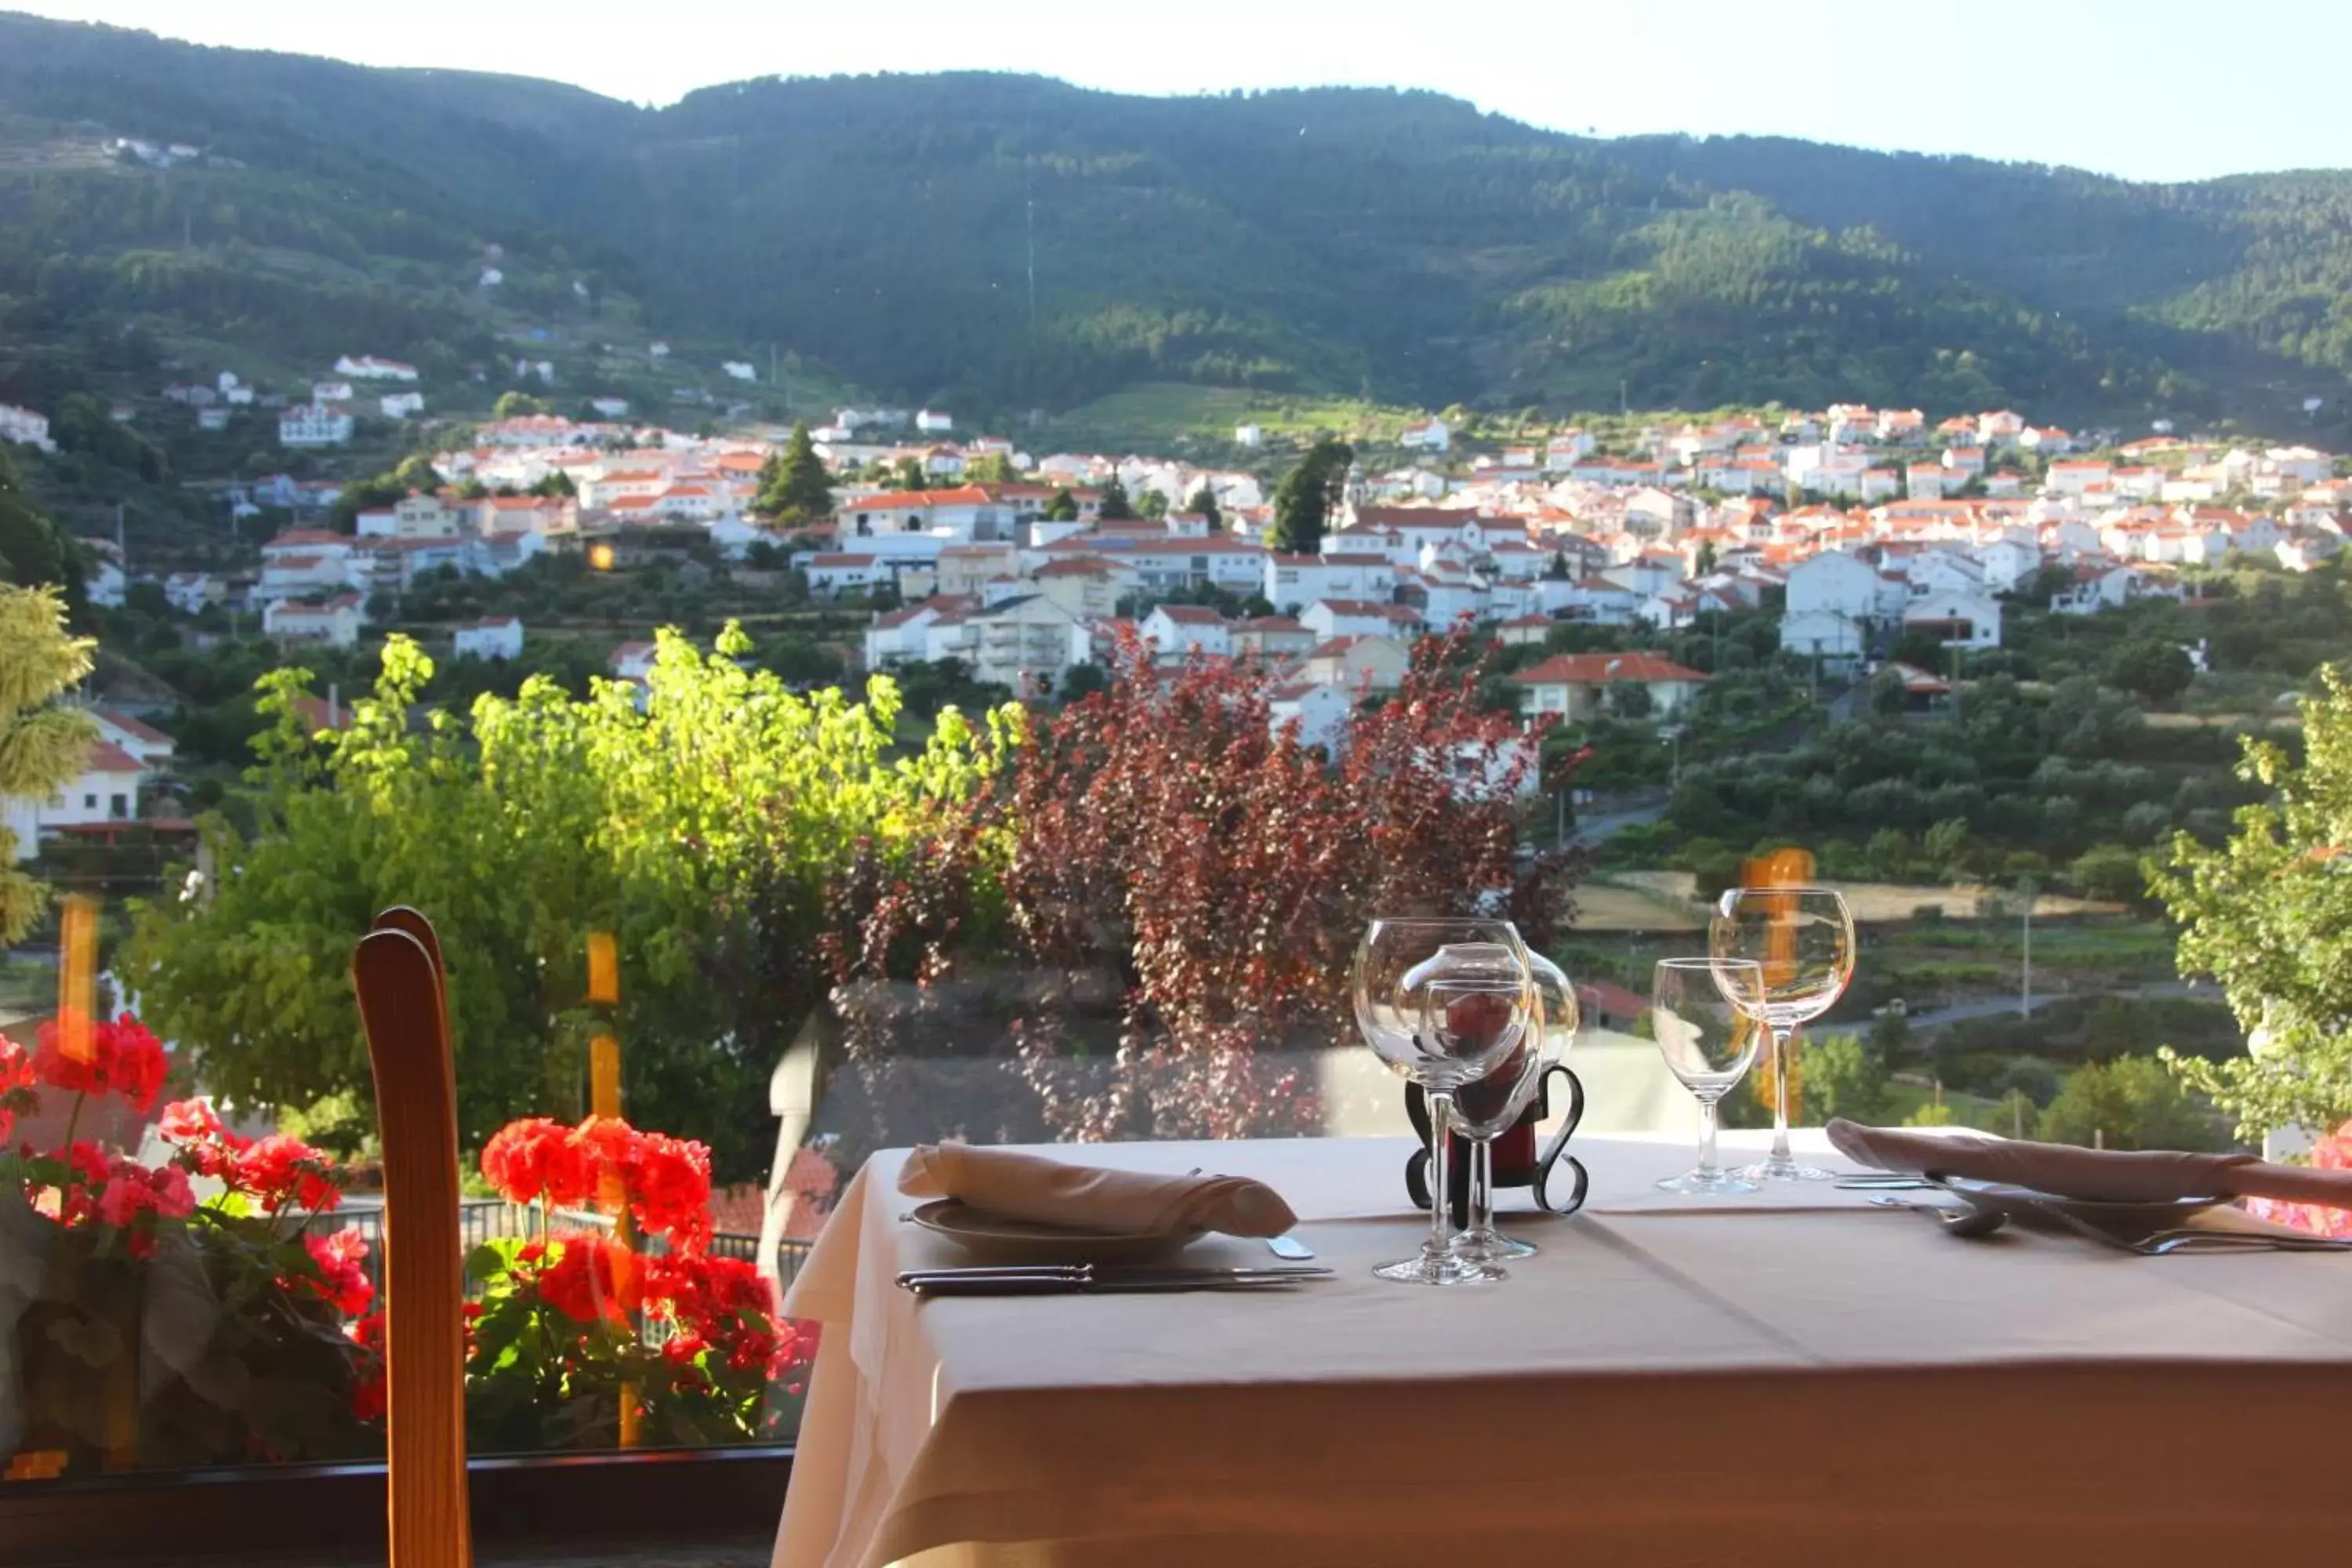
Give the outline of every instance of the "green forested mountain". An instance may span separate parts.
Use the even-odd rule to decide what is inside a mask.
[[[235,339],[293,361],[349,346],[447,364],[482,358],[514,323],[594,313],[572,284],[627,300],[657,331],[807,355],[879,394],[992,409],[1061,408],[1139,380],[1179,380],[1501,407],[1866,399],[1949,409],[2011,403],[2063,420],[2226,414],[2284,426],[2315,395],[2335,423],[2352,372],[2352,174],[2313,172],[2158,187],[2054,169],[1755,139],[1591,141],[1539,131],[1432,94],[1329,89],[1158,100],[1090,92],[1041,78],[977,75],[751,81],[702,90],[661,111],[511,76],[368,69],[301,58],[197,48],[135,34],[0,16],[0,376],[9,338],[98,342],[130,326]],[[90,154],[111,135],[200,146],[201,163],[163,171]],[[488,243],[510,258],[494,321],[467,289]]]

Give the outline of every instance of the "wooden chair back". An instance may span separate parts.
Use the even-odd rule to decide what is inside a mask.
[[[453,1057],[440,947],[428,921],[411,909],[387,910],[355,951],[352,968],[374,1080],[383,1167],[384,1352],[386,1359],[388,1514],[391,1568],[471,1568],[471,1549],[463,1407],[463,1272]]]

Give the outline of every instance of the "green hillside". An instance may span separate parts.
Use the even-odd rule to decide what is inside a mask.
[[[2338,431],[2352,364],[2352,176],[2331,172],[2147,186],[2071,171],[1753,139],[1595,141],[1542,132],[1429,93],[1328,89],[1162,100],[1090,92],[1045,79],[982,74],[737,82],[648,111],[550,83],[469,73],[373,70],[295,57],[199,48],[125,32],[0,16],[0,397],[9,395],[11,342],[99,351],[126,322],[302,364],[355,340],[452,375],[529,326],[593,336],[604,316],[735,354],[796,353],[876,394],[992,415],[1065,410],[1128,387],[1173,382],[1425,406],[1692,406],[1849,397],[1945,410],[2010,403],[2068,423],[2231,416],[2272,430],[2303,426],[2303,399],[2326,398],[2319,433]],[[160,172],[100,153],[116,135],[199,145],[202,164]],[[486,302],[471,280],[488,244],[503,247],[508,281]]]

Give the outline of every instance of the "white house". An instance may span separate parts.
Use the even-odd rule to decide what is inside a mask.
[[[605,395],[592,398],[589,405],[592,410],[602,417],[608,419],[617,419],[628,415],[630,405],[627,399],[616,396]]]
[[[1223,658],[1233,653],[1232,626],[1212,607],[1161,604],[1141,621],[1139,629],[1145,639],[1154,644],[1160,663],[1179,663],[1194,654]]]
[[[1421,616],[1407,606],[1357,600],[1317,600],[1297,617],[1303,626],[1324,640],[1346,637],[1392,637],[1409,642],[1418,632]]]
[[[1781,651],[1804,656],[1837,658],[1860,657],[1864,650],[1864,632],[1861,621],[1831,610],[1819,609],[1785,615],[1780,625]]]
[[[89,552],[89,566],[84,580],[85,594],[90,603],[105,607],[118,607],[123,603],[127,586],[127,580],[120,552],[112,540],[87,539],[82,542]]]
[[[1402,643],[1386,637],[1339,637],[1320,641],[1307,653],[1297,672],[1300,679],[1339,687],[1349,692],[1395,690],[1410,668],[1411,656]]]
[[[2092,488],[2107,486],[2114,479],[2111,464],[2094,459],[2051,461],[2045,475],[2043,488],[2046,493],[2080,496]]]
[[[891,573],[874,554],[862,552],[815,552],[803,558],[811,593],[834,595],[868,591],[878,583],[889,580]]]
[[[1243,424],[1235,427],[1233,439],[1236,445],[1247,448],[1255,449],[1262,447],[1264,439],[1262,428],[1255,424]]]
[[[147,765],[115,743],[102,739],[93,743],[78,773],[46,800],[18,797],[5,802],[5,824],[14,837],[13,857],[21,863],[37,856],[44,831],[90,824],[136,819],[141,785],[151,776]]]
[[[1006,687],[1017,695],[1033,695],[1049,691],[1073,662],[1074,633],[1079,618],[1062,605],[1042,595],[1030,594],[971,614],[970,621],[977,635],[971,660],[975,679]]]
[[[195,615],[209,605],[222,602],[226,595],[226,586],[217,577],[206,573],[183,572],[170,574],[164,581],[163,591],[168,604],[184,614]]]
[[[289,447],[314,447],[343,445],[350,440],[353,428],[352,416],[338,408],[314,403],[290,407],[279,415],[278,433],[281,445]]]
[[[1999,602],[1982,592],[1939,589],[1913,598],[1903,612],[1906,630],[1927,629],[1939,637],[1947,645],[1976,649],[1999,647],[2000,641],[2001,607]]]
[[[320,381],[311,384],[311,402],[320,405],[352,401],[356,394],[349,381]]]
[[[126,712],[110,707],[94,707],[85,710],[97,727],[101,740],[120,748],[146,768],[160,769],[170,766],[176,750],[172,737]]]
[[[0,441],[31,446],[44,452],[54,452],[55,446],[49,433],[47,417],[28,408],[0,404]]]
[[[1531,717],[1556,715],[1571,723],[1585,721],[1604,710],[1611,688],[1635,684],[1647,689],[1653,717],[1674,716],[1696,698],[1708,678],[1652,652],[1556,655],[1508,678],[1521,689],[1523,711]]]
[[[419,380],[419,372],[415,365],[370,355],[353,357],[346,355],[338,359],[333,368],[337,374],[357,380],[388,380],[412,383]]]
[[[940,595],[923,602],[878,614],[863,635],[865,664],[868,669],[883,668],[911,660],[923,660],[931,658],[927,634],[929,628],[951,615],[959,621],[975,605],[971,599]]]
[[[928,434],[942,434],[953,431],[953,417],[947,413],[929,409],[921,409],[915,416],[915,427],[919,432]]]
[[[458,628],[455,635],[455,654],[458,657],[469,656],[485,659],[508,660],[520,657],[524,647],[524,626],[520,616],[510,616],[487,618]]]
[[[1334,755],[1345,745],[1351,707],[1349,690],[1345,685],[1298,679],[1275,685],[1268,693],[1270,728],[1277,738],[1294,725],[1297,740],[1303,746],[1318,747]]]
[[[615,646],[609,661],[614,679],[625,681],[643,681],[647,679],[656,660],[658,644],[648,641],[633,641]]]
[[[2025,579],[2040,568],[2042,558],[2039,546],[2003,537],[1979,546],[1977,558],[1981,564],[1985,586],[1995,593],[2012,591]]]
[[[1426,420],[1407,425],[1400,435],[1397,444],[1405,447],[1441,452],[1448,451],[1450,445],[1450,431],[1442,419],[1433,416]]]
[[[1307,605],[1319,599],[1355,599],[1386,602],[1392,595],[1398,583],[1396,565],[1383,553],[1306,555],[1275,552],[1265,556],[1262,594],[1277,610]]]
[[[386,418],[403,419],[423,411],[425,405],[422,394],[414,390],[383,395],[379,400],[380,410]]]
[[[273,601],[264,609],[264,634],[283,643],[317,643],[343,649],[355,646],[363,623],[362,596],[352,592],[317,601],[285,599]]]
[[[1881,586],[1878,572],[1853,555],[1835,551],[1822,551],[1799,562],[1789,570],[1786,595],[1786,611],[1790,617],[1814,612],[1829,612],[1853,621],[1865,621],[1876,614]]]
[[[752,383],[757,381],[756,369],[751,363],[737,361],[724,361],[721,365],[722,372],[730,378],[740,382]]]

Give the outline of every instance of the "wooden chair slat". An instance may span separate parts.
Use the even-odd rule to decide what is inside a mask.
[[[387,1359],[388,1513],[391,1568],[470,1568],[471,1555],[463,1408],[463,1276],[453,1060],[438,946],[428,923],[412,910],[394,910],[358,944],[352,969],[374,1077],[384,1174],[385,1354]]]

